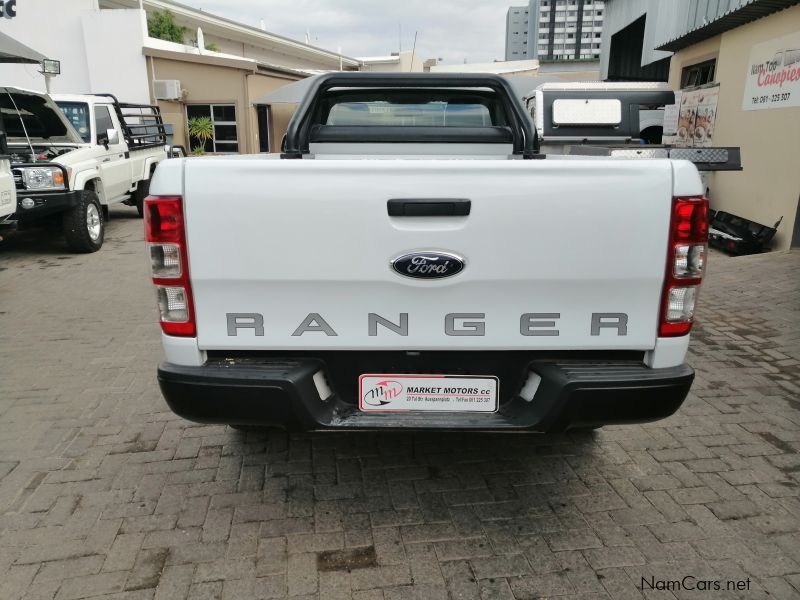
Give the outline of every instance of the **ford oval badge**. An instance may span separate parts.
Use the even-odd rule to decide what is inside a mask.
[[[392,268],[401,275],[408,277],[423,279],[433,279],[449,277],[455,275],[463,270],[465,266],[465,260],[451,253],[432,251],[419,251],[402,255],[394,259],[391,263]]]

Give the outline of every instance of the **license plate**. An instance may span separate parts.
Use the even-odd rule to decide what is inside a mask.
[[[359,407],[362,412],[479,412],[491,413],[497,411],[499,382],[497,377],[488,376],[440,375],[370,374],[366,374],[359,377]]]

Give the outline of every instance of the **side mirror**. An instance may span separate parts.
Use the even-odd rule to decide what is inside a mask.
[[[119,131],[115,129],[106,129],[106,134],[105,141],[106,145],[114,145],[118,144],[120,140],[119,135]]]
[[[285,133],[282,137],[281,144],[280,148],[281,152],[285,151],[286,145],[287,136]]]

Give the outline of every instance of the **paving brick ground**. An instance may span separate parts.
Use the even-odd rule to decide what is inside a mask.
[[[605,429],[594,435],[525,436],[507,435],[240,434],[224,427],[193,425],[170,414],[160,396],[153,375],[161,353],[139,222],[129,209],[113,210],[105,248],[98,254],[77,256],[35,235],[13,235],[0,245],[0,599],[111,598],[122,600],[292,598],[387,600],[574,598],[799,598],[800,589],[800,253],[737,258],[713,255],[690,359],[698,374],[691,396],[677,416],[653,425]],[[676,581],[721,581],[719,592],[642,589],[642,581]],[[750,583],[747,591],[726,591],[728,581]]]

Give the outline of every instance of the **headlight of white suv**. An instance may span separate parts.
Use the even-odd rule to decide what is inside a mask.
[[[27,190],[65,190],[64,174],[61,168],[52,166],[43,166],[41,167],[27,167],[22,169],[22,180]]]

